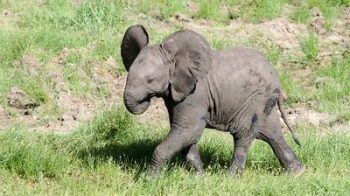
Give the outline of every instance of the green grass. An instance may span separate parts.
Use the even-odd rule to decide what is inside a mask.
[[[316,59],[320,49],[319,48],[319,41],[317,35],[311,33],[307,36],[305,36],[301,38],[301,42],[300,42],[302,50],[303,51],[305,55],[307,60],[312,62],[316,61]]]
[[[279,164],[268,145],[260,141],[255,142],[250,150],[247,163],[247,167],[243,175],[238,178],[233,178],[226,175],[227,164],[231,158],[232,150],[232,139],[230,134],[207,130],[200,142],[200,152],[206,168],[206,174],[202,177],[196,176],[179,157],[173,159],[157,181],[150,182],[145,179],[146,168],[155,147],[166,134],[166,129],[136,123],[122,107],[113,107],[113,109],[99,115],[94,121],[75,132],[65,135],[60,135],[26,132],[18,128],[0,134],[0,172],[2,177],[0,183],[2,194],[128,194],[138,195],[143,194],[151,195],[168,194],[242,194],[246,195],[255,194],[285,194],[289,195],[302,194],[334,194],[347,195],[350,190],[349,171],[350,165],[349,136],[340,134],[320,135],[312,128],[299,128],[303,146],[299,148],[291,142],[290,135],[286,135],[293,148],[307,167],[306,172],[298,178],[282,173]],[[22,189],[17,189],[20,184]]]
[[[15,3],[12,1],[4,1],[0,5],[7,10],[20,16],[16,17],[13,22],[0,29],[0,73],[0,94],[0,103],[4,105],[7,103],[6,96],[11,88],[17,86],[26,92],[31,99],[45,107],[44,111],[50,110],[54,101],[51,95],[55,93],[52,88],[53,84],[52,79],[52,74],[60,73],[64,73],[64,83],[68,84],[69,88],[75,95],[82,96],[91,96],[100,94],[96,89],[97,84],[92,78],[93,65],[101,63],[111,56],[116,59],[117,65],[116,71],[123,72],[119,51],[119,47],[122,34],[126,27],[126,13],[129,8],[127,1],[106,1],[102,0],[93,2],[85,1],[81,4],[76,4],[73,2],[63,0],[59,1],[48,1],[39,6],[37,1],[27,1],[23,3]],[[22,62],[23,55],[30,55],[37,61],[36,74],[29,73],[30,66]],[[53,65],[58,56],[68,48],[69,55],[59,63],[61,65]]]
[[[326,30],[330,30],[332,28],[332,24],[334,20],[338,17],[338,15],[340,12],[340,6],[348,6],[350,1],[346,0],[345,1],[341,0],[330,1],[326,0],[308,0],[308,3],[307,3],[310,8],[313,7],[320,9],[325,19],[324,27]]]
[[[266,54],[265,54],[267,59],[268,59],[271,64],[275,66],[281,58],[282,52],[282,50],[278,47],[274,45],[270,45],[272,46],[268,46],[266,50],[267,50]]]
[[[213,49],[218,50],[228,48],[233,46],[237,44],[234,42],[236,41],[232,40],[223,39],[217,36],[213,35],[212,37],[211,35],[211,41],[210,39],[211,46]]]
[[[230,19],[232,19],[232,14],[230,9],[231,9],[233,5],[238,2],[232,1],[214,0],[206,1],[201,0],[197,1],[198,5],[198,9],[195,15],[196,18],[205,19],[209,19],[221,21],[226,21]]]
[[[252,2],[253,12],[251,13],[248,12],[252,21],[255,22],[260,22],[267,19],[272,19],[277,17],[281,15],[282,8],[286,2],[285,0],[254,0]],[[248,11],[249,10],[252,8],[248,7]]]
[[[285,0],[255,0],[243,2],[239,1],[212,0],[208,1],[198,1],[199,6],[198,11],[193,15],[197,18],[208,19],[225,22],[231,19],[241,18],[252,22],[257,23],[272,19],[280,16],[283,6],[288,2]],[[234,6],[237,9],[233,9]]]
[[[283,91],[285,92],[288,98],[286,103],[293,104],[302,102],[305,94],[303,86],[297,81],[290,76],[287,72],[280,72],[279,76],[280,78]]]
[[[342,119],[347,120],[350,113],[350,108],[348,103],[349,99],[350,91],[350,56],[348,53],[343,60],[334,60],[331,65],[320,69],[319,74],[319,78],[323,79],[325,80],[315,84],[318,90],[314,98],[319,102],[317,106],[319,110],[324,111],[331,113],[336,114]]]
[[[311,18],[308,8],[306,6],[303,6],[296,8],[291,15],[290,18],[294,21],[298,23],[306,23],[310,20],[310,16]]]
[[[189,11],[185,1],[183,0],[174,1],[168,0],[159,0],[157,1],[148,1],[134,2],[134,4],[135,10],[140,11],[144,14],[155,18],[162,21],[174,16],[176,14],[182,13],[183,14],[188,14]]]

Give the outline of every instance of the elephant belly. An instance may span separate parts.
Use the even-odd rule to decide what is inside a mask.
[[[249,96],[239,100],[240,101],[235,103],[231,100],[226,100],[225,104],[221,101],[222,105],[218,105],[214,108],[208,112],[207,121],[207,128],[212,128],[223,131],[229,132],[232,134],[236,133],[241,134],[239,133],[245,134],[249,133],[253,134],[257,130],[252,130],[253,124],[263,120],[267,116],[264,112],[266,107],[267,97],[265,93],[266,92],[256,91]]]
[[[266,61],[264,57],[254,50],[245,48],[236,48],[226,51],[215,53],[213,60],[213,69],[216,72],[211,72],[208,76],[208,85],[210,101],[210,107],[208,113],[208,126],[224,131],[237,132],[250,130],[254,123],[259,121],[267,116],[266,113],[275,105],[280,93],[279,90],[279,81],[275,72],[271,64]]]

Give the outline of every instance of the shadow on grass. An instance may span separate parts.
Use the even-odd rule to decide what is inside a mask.
[[[153,152],[164,136],[163,132],[159,130],[152,134],[147,132],[153,129],[151,125],[145,124],[140,124],[136,123],[131,115],[122,107],[117,106],[100,115],[87,127],[83,127],[73,138],[74,142],[71,142],[71,151],[90,168],[95,168],[99,165],[110,161],[128,171],[135,171],[139,174],[145,171],[150,162]],[[206,171],[215,172],[219,172],[226,169],[230,162],[232,155],[232,146],[226,145],[220,140],[215,139],[204,144],[200,143],[200,154]],[[185,167],[190,168],[186,162],[184,157],[177,153],[168,164],[168,169],[171,170],[175,167]],[[251,164],[249,157],[246,165],[254,165],[253,168],[267,169],[271,168],[277,168],[271,164],[271,159],[262,159],[264,162],[255,162]],[[264,149],[259,148],[260,156],[265,157]]]
[[[161,140],[153,139],[147,139],[133,140],[127,143],[122,143],[114,142],[109,144],[102,147],[90,147],[83,150],[78,151],[78,157],[90,167],[95,167],[98,163],[105,162],[112,159],[115,164],[122,166],[123,169],[128,170],[137,170],[139,174],[147,170],[147,166],[148,166],[151,160],[152,155],[157,145],[161,143]],[[225,156],[219,157],[214,154],[218,152],[212,152],[210,148],[202,148],[200,151],[202,161],[205,169],[209,168],[212,170],[221,170],[228,167],[229,160]],[[167,169],[172,171],[174,167],[185,167],[189,170],[191,168],[184,158],[180,153],[176,153],[169,163]]]
[[[95,167],[99,164],[111,160],[116,164],[121,166],[123,170],[137,170],[136,179],[142,172],[146,171],[148,165],[151,159],[153,152],[159,141],[155,140],[146,139],[144,140],[132,141],[128,143],[120,143],[116,142],[110,143],[102,147],[90,147],[82,150],[78,152],[78,156],[87,166],[91,167]]]
[[[157,145],[161,143],[161,138],[143,137],[135,137],[133,140],[132,136],[126,141],[112,141],[106,138],[102,143],[106,143],[105,145],[97,146],[90,146],[79,151],[78,152],[78,157],[89,167],[95,168],[98,164],[112,160],[114,164],[121,166],[125,171],[136,170],[135,181],[139,178],[141,174],[147,170],[147,167],[150,163],[153,152]],[[212,172],[219,172],[226,171],[230,162],[232,154],[222,149],[216,147],[215,144],[210,144],[200,148],[200,155],[204,165],[204,170]],[[268,172],[272,172],[280,170],[280,166],[276,164],[277,160],[272,160],[276,158],[271,155],[272,151],[269,156],[263,158],[258,156],[259,161],[256,161],[256,156],[252,155],[249,156],[246,165],[249,168],[268,171]],[[177,153],[168,164],[167,170],[170,171],[177,167],[184,167],[190,170],[192,169],[181,154],[182,153]],[[267,149],[258,149],[264,151]]]

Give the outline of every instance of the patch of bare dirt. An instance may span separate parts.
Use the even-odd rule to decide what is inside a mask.
[[[7,95],[7,100],[8,106],[19,109],[26,109],[38,107],[40,104],[35,102],[21,89],[17,87],[13,87]]]
[[[271,44],[283,49],[282,51],[289,53],[298,53],[300,50],[299,39],[300,35],[304,34],[308,31],[306,25],[302,24],[298,24],[292,23],[287,19],[283,18],[284,17],[274,19],[270,21],[263,22],[258,24],[250,23],[245,22],[240,19],[231,20],[227,26],[218,25],[214,22],[210,21],[193,21],[185,15],[180,15],[176,14],[170,22],[178,25],[182,25],[186,29],[190,29],[200,33],[204,35],[210,35],[243,44],[248,43],[253,39],[257,38],[258,42],[262,44]]]
[[[10,118],[6,113],[5,109],[0,105],[0,131],[4,129],[8,126],[9,126]]]
[[[282,49],[287,50],[293,49],[297,49],[299,46],[298,36],[302,33],[306,31],[306,27],[304,25],[296,24],[290,22],[286,19],[282,18],[279,18],[259,24],[256,28],[266,34],[268,39],[272,42],[273,42]]]
[[[106,86],[109,91],[111,96],[121,96],[123,91],[126,80],[126,76],[121,75],[117,73],[116,67],[117,67],[115,59],[111,56],[104,62],[95,64],[92,69],[93,78],[97,85],[97,86],[101,85]]]
[[[51,130],[58,132],[63,132],[78,128],[81,122],[84,122],[93,118],[94,116],[94,111],[97,110],[96,104],[94,100],[83,97],[77,96],[68,91],[69,92],[59,93],[55,100],[55,104],[60,107],[63,112],[61,114],[58,118],[48,122],[45,126]]]
[[[330,64],[333,58],[339,59],[343,56],[345,51],[349,49],[350,45],[350,8],[348,7],[343,10],[339,18],[331,23],[328,31],[325,27],[326,23],[321,11],[316,8],[312,8],[311,13],[312,18],[309,24],[310,27],[315,30],[318,36],[319,40],[319,46],[320,50],[318,55],[317,60],[320,65],[325,65]]]
[[[286,111],[288,118],[288,120],[294,128],[295,127],[301,125],[308,125],[317,129],[319,132],[324,133],[343,133],[350,134],[350,122],[347,122],[340,120],[335,116],[333,116],[327,113],[318,112],[304,107],[298,107],[294,108],[288,109]],[[282,125],[284,125],[284,123],[282,119],[281,120]]]
[[[62,64],[68,57],[71,54],[71,50],[67,48],[63,48],[51,61],[52,64]]]
[[[327,33],[327,32],[324,28],[325,22],[322,12],[317,8],[315,7],[310,10],[311,17],[311,21],[309,25],[312,28],[318,33],[316,34],[323,35]]]
[[[348,134],[350,134],[350,122],[340,122],[336,120],[336,121],[330,123],[329,130],[331,130],[333,132],[338,132]]]
[[[29,73],[31,75],[37,74],[38,69],[39,69],[41,64],[39,60],[33,55],[29,53],[27,53],[23,55],[20,61],[20,62],[25,68],[28,74]]]
[[[307,109],[303,107],[299,107],[295,108],[286,110],[286,112],[288,115],[288,119],[291,123],[291,124],[295,126],[299,124],[298,123],[306,124],[310,124],[314,126],[329,125],[329,123],[335,120],[335,117],[330,115],[326,113],[323,113],[317,112],[311,109]]]
[[[4,10],[0,12],[0,27],[3,26],[7,26],[11,24],[13,24],[19,19],[20,15],[16,13],[12,12],[8,10]]]

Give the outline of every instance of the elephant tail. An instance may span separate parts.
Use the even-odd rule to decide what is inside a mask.
[[[281,95],[277,102],[279,110],[280,110],[281,114],[282,117],[286,125],[291,133],[293,138],[295,142],[298,146],[302,146],[301,145],[300,141],[297,135],[295,130],[294,129],[290,124],[285,113],[284,109],[282,105],[283,98]]]

